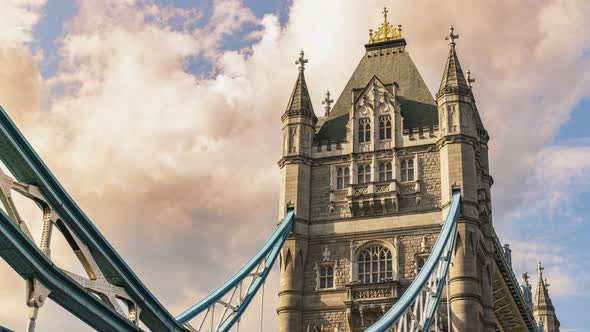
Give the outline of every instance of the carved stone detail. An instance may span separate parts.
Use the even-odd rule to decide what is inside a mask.
[[[375,191],[378,193],[381,193],[388,192],[390,187],[389,184],[384,184],[386,185],[378,185],[375,187]]]
[[[362,95],[357,99],[356,108],[358,115],[363,116],[386,114],[390,114],[394,112],[395,108],[395,96],[377,79],[374,77],[364,90]]]
[[[352,300],[375,299],[380,299],[392,297],[393,293],[393,289],[389,287],[385,288],[364,289],[352,292]]]
[[[368,194],[368,185],[364,185],[366,186],[356,186],[354,189],[354,195],[359,195]]]

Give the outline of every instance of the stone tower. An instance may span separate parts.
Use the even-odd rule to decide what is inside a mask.
[[[543,268],[540,261],[538,264],[538,279],[533,310],[535,319],[542,328],[542,332],[560,332],[560,323],[556,315],[548,290],[549,285],[543,277]]]
[[[482,124],[469,83],[465,77],[457,55],[455,41],[458,37],[451,25],[448,37],[450,49],[439,90],[436,96],[439,116],[440,140],[436,143],[439,148],[441,163],[441,193],[443,202],[449,202],[452,188],[457,187],[461,188],[463,209],[458,231],[455,251],[450,271],[450,301],[453,326],[460,331],[495,331],[495,323],[491,282],[493,278],[494,264],[494,255],[491,213],[489,206],[490,188],[493,182],[489,174],[487,143],[488,135]],[[481,327],[474,326],[477,321],[481,321]]]
[[[280,218],[290,206],[295,209],[295,227],[279,257],[281,276],[278,312],[280,332],[362,332],[383,315],[409,286],[429,255],[449,209],[452,190],[459,187],[462,194],[462,214],[449,279],[452,330],[458,331],[496,331],[499,316],[494,313],[493,285],[517,284],[502,257],[494,254],[504,250],[497,244],[492,224],[490,189],[493,181],[489,173],[487,142],[489,138],[481,120],[471,88],[472,78],[461,69],[456,49],[456,36],[452,27],[448,36],[449,52],[436,99],[428,89],[407,51],[401,26],[390,25],[385,8],[383,22],[376,31],[370,30],[366,51],[333,107],[327,96],[325,117],[316,118],[304,78],[305,60],[302,53],[298,61],[299,74],[286,110],[282,117],[283,155],[279,163],[281,171]],[[530,307],[529,314],[528,325],[534,324]],[[501,272],[493,259],[502,263]],[[516,289],[505,286],[507,293]]]
[[[300,331],[302,324],[302,306],[304,271],[304,267],[307,255],[308,240],[306,228],[310,220],[310,200],[311,194],[312,142],[315,135],[315,126],[318,120],[314,112],[305,80],[304,72],[307,61],[304,57],[305,52],[301,51],[297,64],[299,65],[299,73],[286,110],[281,118],[283,135],[283,156],[279,162],[281,173],[281,182],[279,216],[284,216],[288,208],[295,208],[296,225],[295,230],[285,244],[279,258],[281,275],[278,312],[280,331]]]

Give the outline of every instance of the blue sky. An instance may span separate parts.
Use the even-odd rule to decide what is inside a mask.
[[[512,244],[516,274],[526,271],[535,276],[536,259],[543,259],[563,331],[587,331],[583,310],[590,306],[590,245],[586,238],[590,228],[590,136],[587,125],[590,121],[590,29],[585,22],[590,10],[586,0],[573,0],[567,3],[551,0],[522,4],[506,0],[477,4],[467,0],[451,0],[448,6],[438,1],[421,0],[411,3],[384,1],[241,0],[149,0],[142,5],[111,1],[50,0],[38,9],[39,0],[19,0],[24,4],[16,12],[37,13],[39,20],[22,22],[24,31],[31,29],[31,43],[21,36],[3,46],[22,48],[14,59],[30,58],[34,67],[0,55],[0,67],[19,69],[11,76],[0,70],[0,88],[15,86],[15,98],[0,101],[8,109],[29,109],[43,112],[41,120],[33,121],[18,113],[14,114],[30,140],[111,241],[156,294],[177,312],[193,301],[184,294],[203,295],[216,284],[218,275],[228,275],[257,248],[274,225],[263,220],[275,220],[278,186],[276,162],[280,153],[278,117],[285,105],[296,75],[295,58],[302,47],[311,58],[306,75],[316,111],[322,109],[320,101],[327,88],[338,95],[362,54],[368,28],[378,24],[383,4],[391,6],[391,18],[403,23],[411,54],[432,91],[437,88],[447,51],[444,36],[449,24],[457,26],[459,56],[464,69],[471,68],[477,79],[474,89],[480,111],[491,137],[490,155],[495,182],[493,194],[494,221],[501,240]],[[230,267],[209,258],[209,245],[234,247]],[[164,270],[175,270],[186,289],[179,290],[160,283],[162,273],[151,268],[157,264]],[[176,18],[153,25],[147,5],[155,5],[162,15],[168,7]],[[203,199],[198,190],[177,192],[188,184],[195,188],[206,188],[227,200]],[[246,216],[234,214],[234,204],[264,207],[264,211],[248,211]],[[55,330],[74,327],[69,315],[51,307],[52,313],[65,319]],[[217,189],[237,185],[251,188],[249,196]],[[235,228],[237,237],[226,240],[219,224]],[[207,238],[189,227],[197,220],[209,220],[197,228],[209,230]],[[195,249],[201,253],[199,260],[205,268],[194,269],[195,255],[181,254]],[[244,144],[257,147],[250,158],[244,159]],[[242,236],[253,225],[261,230],[256,237]],[[144,206],[158,206],[159,214],[145,214]],[[236,124],[230,135],[220,123]],[[232,14],[212,23],[215,13]],[[21,280],[10,274],[16,290]],[[190,284],[194,279],[208,280],[201,285]],[[104,25],[96,32],[93,19]],[[121,183],[131,183],[132,194]],[[113,222],[120,216],[126,226]],[[145,257],[152,257],[156,262],[144,263]],[[108,206],[127,202],[115,210]],[[194,18],[190,29],[182,26]],[[168,230],[171,218],[178,223]],[[449,8],[465,8],[461,13]],[[113,12],[102,10],[111,5]]]
[[[42,50],[45,56],[45,60],[40,63],[40,69],[43,76],[48,77],[56,73],[59,60],[58,51],[58,44],[64,28],[64,23],[77,14],[78,9],[77,0],[48,0],[42,18],[37,25],[33,29],[35,40],[33,44],[33,48]],[[288,10],[290,5],[290,1],[271,0],[266,1],[248,0],[244,2],[258,18],[262,18],[265,14],[276,14],[281,24],[285,24],[288,17]],[[188,9],[196,7],[204,11],[205,16],[209,16],[212,9],[212,0],[200,0],[196,1],[192,0],[163,0],[158,3],[165,5]],[[251,41],[245,40],[245,35],[250,32],[252,27],[245,26],[225,41],[222,48],[230,50],[242,48],[248,45]],[[211,64],[205,59],[193,59],[194,63],[189,66],[189,69],[197,74],[203,74],[208,73],[211,69]]]

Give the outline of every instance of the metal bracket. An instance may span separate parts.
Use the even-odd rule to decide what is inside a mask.
[[[29,320],[27,330],[29,332],[34,332],[39,309],[43,306],[50,292],[45,286],[35,279],[27,279],[26,282],[26,305],[30,308],[29,313]]]

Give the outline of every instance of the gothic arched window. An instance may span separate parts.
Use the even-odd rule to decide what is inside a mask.
[[[374,244],[366,247],[360,250],[357,257],[358,270],[358,280],[362,283],[368,284],[381,282],[393,279],[393,257],[390,249],[378,244]]]
[[[350,171],[349,167],[337,167],[336,182],[336,188],[338,189],[342,189],[346,187],[350,184]]]
[[[379,136],[381,140],[390,139],[391,139],[392,133],[391,115],[383,115],[379,117]]]
[[[370,165],[366,164],[368,165],[359,165],[358,168],[358,179],[357,183],[360,184],[371,182],[371,172]]]
[[[371,128],[370,119],[368,118],[360,118],[359,120],[358,139],[359,143],[370,142],[371,135],[370,134]]]
[[[379,165],[379,181],[387,181],[392,180],[392,164],[389,160],[388,162],[381,162]]]
[[[401,181],[401,182],[405,182],[414,181],[414,160],[412,159],[402,159],[400,163]]]

